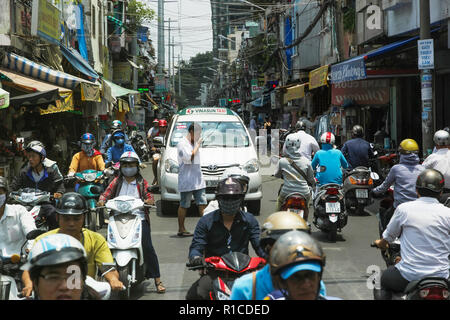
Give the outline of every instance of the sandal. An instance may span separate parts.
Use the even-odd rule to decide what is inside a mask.
[[[162,281],[161,281],[158,283],[157,284],[155,280],[155,284],[157,291],[157,293],[161,294],[165,293],[166,289],[162,284]]]
[[[177,235],[179,237],[189,237],[193,236],[193,234],[187,231],[182,231],[184,232],[178,232]]]

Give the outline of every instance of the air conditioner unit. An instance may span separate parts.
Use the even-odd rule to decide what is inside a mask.
[[[383,0],[382,3],[382,10],[394,10],[398,8],[403,6],[412,4],[412,0]]]

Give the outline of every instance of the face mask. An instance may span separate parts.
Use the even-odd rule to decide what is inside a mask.
[[[88,157],[91,157],[94,153],[94,149],[93,145],[89,144],[84,144],[84,142],[81,146],[81,149],[86,153]]]
[[[241,205],[241,199],[234,200],[220,199],[218,201],[219,207],[222,213],[226,215],[233,215],[237,213],[238,213],[239,210]]]
[[[114,141],[117,143],[115,144],[119,145],[123,145],[124,143],[124,139],[118,139]]]
[[[126,177],[132,177],[136,175],[138,171],[138,168],[136,167],[133,167],[129,168],[121,168],[121,170],[122,174]]]
[[[1,196],[0,194],[0,206],[1,208],[4,204],[6,199],[6,194],[2,194]]]

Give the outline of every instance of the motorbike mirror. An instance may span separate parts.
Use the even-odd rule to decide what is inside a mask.
[[[157,144],[161,145],[165,145],[165,141],[164,137],[154,137],[153,140],[154,143]]]
[[[110,161],[105,163],[105,168],[110,168],[112,166],[112,162]]]
[[[159,187],[157,185],[153,185],[147,188],[147,190],[148,192],[153,193],[158,190]]]
[[[31,231],[26,235],[26,239],[28,240],[32,240],[36,238],[42,234],[44,234],[46,231],[40,229],[36,229]]]
[[[374,180],[379,180],[379,175],[375,172],[371,172],[370,175],[370,177]]]

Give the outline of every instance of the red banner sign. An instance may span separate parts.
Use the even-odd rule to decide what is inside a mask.
[[[355,104],[362,105],[381,105],[388,104],[390,99],[389,80],[387,79],[376,79],[374,80],[365,80],[345,82],[336,83],[332,84],[332,105],[338,106],[342,106],[346,100],[352,100]]]

